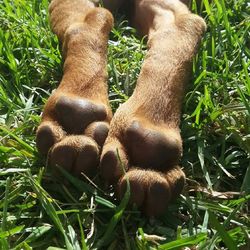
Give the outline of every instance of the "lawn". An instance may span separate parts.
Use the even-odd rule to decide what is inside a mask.
[[[129,191],[120,203],[114,198],[112,190],[103,190],[98,176],[91,181],[85,178],[76,179],[62,170],[59,178],[54,176],[47,161],[38,154],[35,145],[35,132],[40,120],[40,115],[45,102],[59,82],[62,75],[62,61],[57,39],[50,30],[48,22],[48,0],[20,0],[0,0],[0,249],[103,249],[180,249],[185,247],[198,246],[191,249],[250,249],[250,75],[250,3],[246,0],[202,0],[198,8],[194,1],[191,8],[205,18],[208,28],[193,64],[193,77],[188,86],[184,102],[181,127],[184,144],[184,153],[182,164],[188,179],[183,193],[161,218],[146,218],[135,208],[126,208]],[[146,50],[145,42],[137,37],[135,32],[121,16],[117,22],[110,37],[109,45],[109,94],[113,110],[129,98],[134,88]]]

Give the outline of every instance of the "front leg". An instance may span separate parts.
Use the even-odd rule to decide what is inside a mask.
[[[158,215],[164,212],[167,205],[179,195],[183,188],[185,181],[185,175],[178,165],[182,154],[182,142],[179,129],[181,106],[185,87],[191,71],[192,59],[196,51],[206,27],[203,19],[191,13],[185,5],[177,0],[135,0],[135,5],[133,21],[141,34],[148,34],[148,51],[144,62],[133,94],[128,101],[118,109],[112,120],[109,133],[104,146],[101,158],[101,173],[106,182],[117,185],[118,195],[122,196],[126,186],[126,179],[130,180],[131,192],[131,202],[136,204],[148,215]],[[124,176],[117,156],[117,152],[127,172]]]
[[[62,47],[62,52],[64,57],[63,76],[59,86],[53,93],[48,100],[45,106],[42,117],[42,121],[37,130],[37,147],[40,153],[44,155],[48,155],[52,165],[60,165],[74,174],[79,175],[82,171],[89,175],[95,172],[96,168],[99,163],[99,155],[107,135],[112,114],[108,101],[107,86],[107,75],[106,71],[108,35],[113,25],[113,18],[110,12],[106,9],[95,7],[91,1],[85,0],[53,0],[49,6],[50,13],[51,27],[58,37]]]

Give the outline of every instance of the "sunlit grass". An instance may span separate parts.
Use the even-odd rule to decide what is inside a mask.
[[[182,164],[188,177],[187,184],[182,196],[158,219],[147,219],[135,209],[126,210],[127,196],[120,203],[113,198],[112,191],[102,191],[98,177],[93,180],[94,184],[85,179],[80,181],[61,170],[63,178],[54,178],[46,161],[39,156],[36,150],[34,141],[36,128],[39,123],[43,105],[53,89],[57,86],[61,76],[61,58],[57,40],[50,30],[48,23],[47,0],[39,1],[0,0],[0,249],[46,249],[50,247],[59,247],[65,249],[178,249],[185,247],[197,246],[202,249],[250,249],[250,227],[249,210],[250,188],[250,51],[250,7],[246,0],[216,0],[212,1],[204,0],[200,6],[193,5],[193,9],[205,18],[208,25],[208,29],[193,65],[193,78],[190,82],[184,102],[181,128],[184,145],[184,153]],[[109,43],[109,90],[111,103],[114,110],[131,95],[146,51],[145,44],[136,37],[134,29],[128,28],[126,21],[119,21],[113,29]]]

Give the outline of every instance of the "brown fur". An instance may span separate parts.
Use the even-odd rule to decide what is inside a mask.
[[[104,8],[96,7],[93,2],[86,0],[53,0],[50,6],[50,14],[51,26],[62,44],[64,59],[64,72],[62,80],[58,88],[49,99],[44,109],[42,122],[37,131],[37,146],[40,152],[46,155],[50,151],[50,157],[52,165],[59,164],[74,174],[78,174],[82,171],[90,175],[98,168],[105,182],[116,186],[118,196],[121,198],[126,188],[126,179],[130,181],[131,191],[131,203],[136,203],[148,216],[161,214],[169,203],[179,195],[185,183],[185,176],[178,164],[182,154],[182,142],[179,129],[181,107],[185,86],[189,78],[192,61],[206,26],[202,18],[190,13],[187,7],[178,0],[134,0],[130,2],[133,7],[131,21],[141,35],[148,35],[148,51],[144,62],[133,94],[128,101],[119,107],[113,118],[108,101],[106,68],[107,46],[108,36],[113,24],[112,14]],[[104,1],[104,6],[113,12],[122,5],[123,1],[119,0]],[[121,168],[120,159],[126,171],[125,176]]]

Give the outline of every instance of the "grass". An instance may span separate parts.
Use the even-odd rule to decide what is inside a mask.
[[[97,178],[90,182],[76,179],[62,170],[63,180],[52,175],[46,161],[37,154],[34,141],[36,128],[39,124],[42,107],[52,91],[57,85],[62,74],[61,58],[56,37],[51,33],[48,23],[47,0],[34,1],[0,0],[0,235],[0,249],[108,249],[178,249],[195,246],[199,249],[250,249],[250,217],[249,213],[250,187],[250,50],[250,6],[247,0],[203,0],[200,7],[193,2],[192,9],[204,17],[208,25],[208,30],[193,64],[193,78],[188,87],[184,102],[181,128],[184,145],[184,154],[182,163],[188,178],[184,193],[175,203],[171,205],[163,216],[157,219],[147,219],[135,209],[125,209],[129,192],[120,203],[113,198],[112,191],[102,191]],[[134,29],[128,28],[126,21],[118,21],[111,34],[109,52],[109,93],[113,109],[128,99],[133,90],[146,49],[144,43],[136,38]]]

